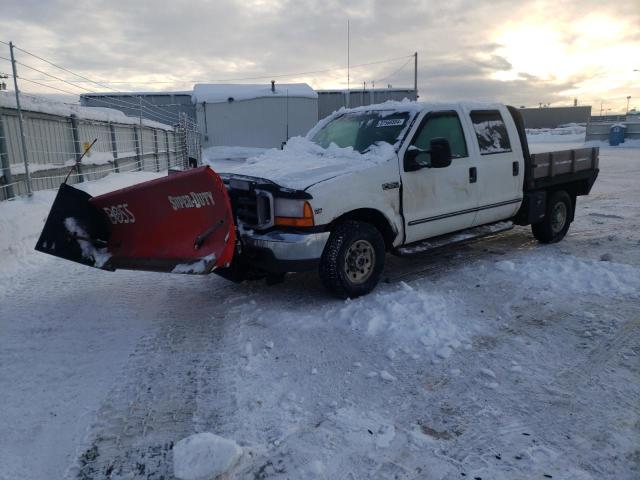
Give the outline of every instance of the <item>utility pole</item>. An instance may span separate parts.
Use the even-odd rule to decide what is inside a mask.
[[[418,97],[418,83],[417,77],[418,79],[418,52],[414,52],[414,88],[416,99],[417,101]]]
[[[22,152],[25,169],[25,176],[28,196],[33,196],[31,178],[29,168],[28,155],[26,147],[26,139],[23,122],[23,118],[20,103],[20,98],[17,77],[18,79],[14,51],[14,47],[11,41],[9,43],[14,85],[16,101],[16,107],[18,115],[20,133],[21,137]]]
[[[628,115],[629,109],[629,104],[631,97],[632,96],[627,96],[626,98],[627,100],[626,111],[625,115]]]
[[[140,137],[139,141],[140,159],[139,171],[144,171],[144,157],[143,159],[144,151],[144,145],[143,147],[144,140],[144,136],[142,116],[142,95],[139,95],[139,123]]]
[[[347,80],[347,88],[346,103],[346,107],[349,108],[350,106],[350,22],[348,19],[347,24]]]

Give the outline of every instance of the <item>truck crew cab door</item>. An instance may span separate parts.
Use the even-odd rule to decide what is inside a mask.
[[[474,134],[470,147],[473,151],[473,156],[477,158],[477,179],[476,186],[478,194],[478,211],[474,221],[474,225],[481,225],[511,218],[517,211],[522,200],[522,190],[524,174],[523,155],[516,128],[510,114],[506,108],[501,106],[489,109],[466,109],[464,121],[469,122]]]
[[[405,244],[467,228],[473,224],[476,215],[477,197],[474,181],[476,161],[470,154],[466,138],[472,138],[468,123],[461,122],[459,108],[452,108],[428,112],[422,119],[410,140],[400,152],[400,166],[402,181],[402,207],[405,220]],[[446,138],[450,144],[452,156],[451,164],[443,168],[434,168],[430,166],[430,158],[429,153],[419,156],[421,168],[412,172],[407,163],[407,151],[417,148],[426,151],[430,150],[430,141],[435,138]]]

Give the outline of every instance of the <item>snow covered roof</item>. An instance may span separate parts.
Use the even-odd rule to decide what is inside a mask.
[[[402,88],[388,87],[382,87],[378,88],[364,88],[365,93],[376,92],[374,93],[383,92],[414,92],[415,90],[411,87]],[[363,90],[355,87],[348,89],[320,89],[316,90],[317,93],[321,93],[325,94],[332,93],[348,93],[348,92],[356,94],[364,92]]]
[[[289,84],[281,84],[275,83],[275,91],[272,91],[271,84],[195,84],[192,96],[192,103],[199,103],[203,102],[212,103],[221,103],[228,102],[231,97],[235,101],[248,100],[258,98],[281,97],[291,97],[317,99],[318,97],[317,93],[306,83]]]
[[[30,111],[67,117],[74,114],[81,119],[101,121],[125,124],[139,124],[139,118],[131,117],[127,116],[119,110],[101,107],[86,107],[75,104],[60,102],[47,98],[21,94],[20,99],[21,109],[25,111]],[[17,107],[14,92],[0,92],[0,107],[13,109]],[[166,130],[174,128],[168,125],[142,118],[143,125]]]
[[[193,92],[189,91],[135,91],[137,92],[129,91],[125,91],[121,92],[102,92],[86,93],[80,94],[80,97],[101,97],[105,96],[114,97],[125,97],[148,96],[168,96],[177,95],[179,96],[186,95],[190,96]]]
[[[417,113],[426,110],[440,109],[460,107],[464,111],[468,112],[472,110],[500,110],[505,105],[495,102],[472,102],[468,101],[456,102],[426,102],[409,100],[405,98],[401,101],[393,100],[388,100],[382,103],[361,106],[350,108],[343,107],[333,113],[330,117],[349,112],[389,111],[390,113],[401,112]]]

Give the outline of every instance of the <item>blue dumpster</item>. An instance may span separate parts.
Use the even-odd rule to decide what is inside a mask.
[[[609,145],[613,146],[617,146],[621,143],[624,143],[624,139],[626,127],[625,125],[617,124],[610,127],[609,136]]]

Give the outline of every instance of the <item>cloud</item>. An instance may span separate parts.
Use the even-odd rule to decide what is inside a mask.
[[[4,0],[0,27],[3,40],[14,40],[19,46],[89,77],[119,83],[112,86],[123,90],[189,89],[194,82],[263,76],[265,83],[276,74],[333,69],[329,72],[301,75],[278,81],[307,81],[317,88],[346,87],[347,42],[346,21],[350,19],[352,65],[419,52],[419,87],[426,97],[447,100],[461,98],[488,98],[513,103],[535,105],[540,101],[571,103],[565,92],[580,86],[571,80],[577,72],[544,79],[506,54],[507,47],[499,41],[496,32],[526,23],[547,26],[557,32],[559,45],[579,53],[583,34],[579,20],[584,17],[596,25],[600,15],[626,22],[623,31],[611,41],[630,45],[630,53],[638,52],[640,41],[633,25],[640,24],[640,13],[632,1],[604,5],[599,1],[587,0],[513,2],[509,0],[496,0],[490,3],[467,0],[390,2],[386,0],[218,0],[211,2],[176,0],[169,2],[117,0],[78,3],[70,0]],[[397,86],[413,85],[412,63],[408,58],[384,64],[353,68],[350,73],[353,86],[379,79]],[[584,75],[612,68],[584,60]],[[612,94],[621,95],[621,91],[588,93],[594,99]],[[43,66],[34,59],[22,56],[23,63]],[[47,70],[73,80],[77,79],[47,66]],[[495,72],[502,72],[508,80],[496,80]],[[93,89],[98,86],[84,83],[82,88]],[[22,68],[24,76],[37,74]],[[529,40],[534,44],[543,39],[533,37]],[[628,94],[640,97],[637,88]],[[0,61],[0,71],[8,66]],[[625,85],[634,86],[630,77]],[[167,83],[133,83],[142,81]]]

